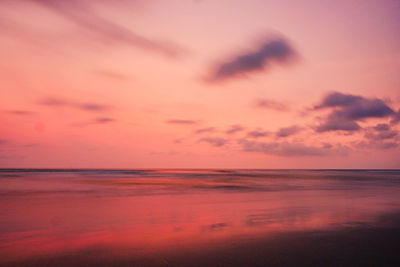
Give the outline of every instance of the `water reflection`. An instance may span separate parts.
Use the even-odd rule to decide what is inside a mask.
[[[32,257],[44,257],[102,248],[112,253],[113,257],[124,257],[120,254],[140,257],[165,251],[182,251],[189,248],[202,248],[217,244],[240,243],[244,240],[254,240],[291,232],[295,232],[399,225],[399,212],[400,171],[308,171],[218,170],[106,170],[43,171],[27,170],[2,170],[0,174],[0,263],[23,261]]]

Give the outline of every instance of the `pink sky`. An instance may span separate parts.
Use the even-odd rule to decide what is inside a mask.
[[[400,74],[400,0],[307,1],[271,0],[228,1],[128,0],[120,1],[70,0],[8,0],[0,2],[0,80],[0,168],[71,168],[400,168]]]

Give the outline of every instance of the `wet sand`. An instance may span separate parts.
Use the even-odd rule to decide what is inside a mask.
[[[90,248],[72,253],[27,259],[22,261],[3,263],[4,266],[400,266],[399,244],[400,238],[400,228],[361,228],[346,230],[303,232],[285,233],[277,234],[266,239],[234,241],[217,244],[213,244],[208,247],[194,250],[182,248],[174,252],[164,253],[155,253],[150,255],[142,256],[122,251],[113,252],[105,248]]]

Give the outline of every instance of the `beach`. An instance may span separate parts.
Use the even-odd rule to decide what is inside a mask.
[[[396,248],[400,237],[400,172],[395,170],[187,170],[9,170],[3,169],[0,173],[0,263],[4,266],[186,266],[347,266],[399,265],[400,261]]]

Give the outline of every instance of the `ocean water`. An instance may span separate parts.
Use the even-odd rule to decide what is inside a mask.
[[[290,233],[325,231],[335,231],[339,229],[374,228],[391,227],[399,222],[394,215],[400,214],[400,171],[396,170],[166,170],[33,170],[1,169],[0,174],[0,264],[14,264],[32,259],[78,254],[84,251],[108,251],[106,257],[148,257],[160,253],[207,249],[262,239],[274,238]]]

